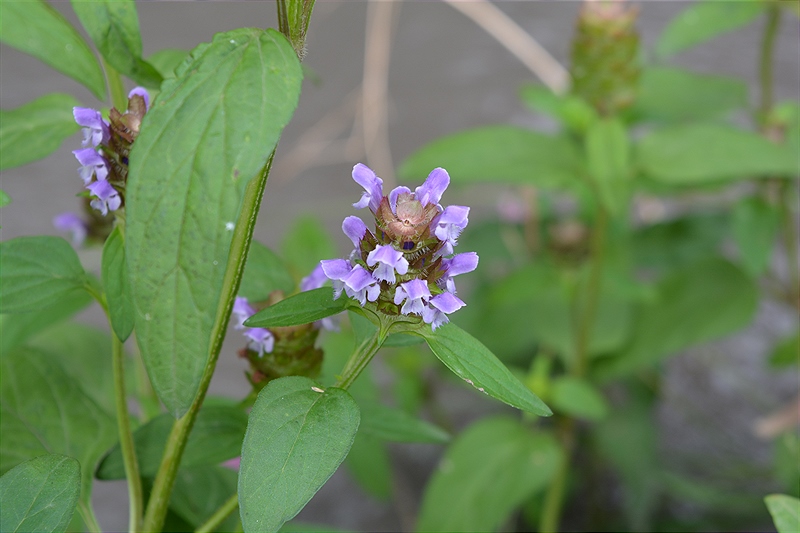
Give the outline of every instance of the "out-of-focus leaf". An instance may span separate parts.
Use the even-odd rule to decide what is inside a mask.
[[[582,168],[581,154],[568,136],[551,136],[514,126],[499,125],[478,128],[457,133],[434,141],[411,155],[401,166],[398,173],[403,179],[414,180],[427,175],[433,168],[442,167],[447,169],[454,184],[461,184],[478,182],[528,184],[544,187],[560,188],[573,186],[579,179]]]
[[[637,266],[660,272],[688,265],[702,259],[718,254],[720,245],[730,229],[730,219],[726,213],[698,213],[667,221],[654,224],[637,229],[633,234],[631,249],[634,261]]]
[[[272,292],[277,290],[282,291],[285,295],[289,294],[294,290],[295,284],[293,279],[282,260],[271,250],[257,241],[252,241],[245,269],[241,281],[238,293],[252,302],[265,301]]]
[[[174,78],[176,69],[190,56],[188,50],[167,48],[158,51],[149,56],[147,61],[155,68],[164,79]]]
[[[602,420],[609,414],[609,406],[602,394],[587,381],[582,379],[568,376],[563,376],[554,380],[551,385],[549,400],[555,410],[574,417],[594,421]]]
[[[739,202],[733,210],[732,223],[732,231],[734,239],[739,249],[741,263],[747,272],[753,276],[758,276],[765,270],[768,265],[780,225],[780,213],[777,206],[772,206],[762,198],[754,196]]]
[[[790,492],[792,496],[800,497],[800,436],[794,431],[790,429],[779,436],[774,440],[773,455],[774,459],[773,464],[773,469],[776,478],[780,480],[783,484],[786,492]]]
[[[800,331],[783,339],[775,346],[769,359],[770,365],[780,368],[800,364]]]
[[[763,2],[743,1],[725,1],[708,0],[692,4],[671,21],[660,36],[656,45],[656,52],[662,57],[667,57],[710,40],[719,35],[735,30],[748,24],[764,11],[766,6]]]
[[[597,113],[591,105],[579,97],[570,94],[566,95],[557,95],[544,85],[532,84],[525,84],[520,91],[520,97],[524,104],[532,110],[544,113],[563,123],[573,130],[579,133],[584,133],[597,118]]]
[[[214,512],[227,500],[236,493],[238,473],[225,467],[211,465],[207,466],[183,467],[177,473],[174,487],[170,500],[169,508],[194,528],[198,527],[211,517]],[[238,521],[235,511],[217,527],[217,531],[235,531]]]
[[[3,207],[11,203],[11,198],[5,191],[1,190],[0,191],[0,207]],[[0,164],[0,169],[3,169],[2,164]],[[2,134],[0,131],[0,136],[1,138]],[[0,149],[1,152],[3,150],[1,149]],[[1,140],[0,143],[2,142]]]
[[[351,475],[366,492],[381,500],[388,500],[392,492],[392,479],[391,462],[385,443],[373,436],[362,431],[358,431],[351,448],[344,463]]]
[[[36,313],[5,314],[0,317],[0,355],[23,343],[30,337],[52,325],[70,317],[86,307],[95,300],[85,291],[80,291],[57,300]]]
[[[403,442],[445,443],[450,440],[450,435],[439,427],[413,416],[402,410],[385,406],[375,402],[364,402],[360,404],[362,413],[361,432],[386,441]]]
[[[73,117],[72,108],[80,103],[70,95],[58,93],[50,93],[12,110],[0,110],[0,170],[20,166],[42,158],[57,150],[64,140],[76,132],[79,128]]]
[[[321,260],[336,258],[337,254],[329,233],[317,218],[309,216],[303,216],[296,220],[283,240],[281,248],[283,258],[293,277],[298,280],[308,276]]]
[[[2,16],[0,20],[0,40],[4,43],[36,57],[45,63],[87,87],[99,100],[104,100],[106,92],[105,77],[96,58],[86,43],[72,25],[59,13],[42,0],[29,0],[22,2],[4,2]]]
[[[800,499],[791,496],[780,494],[773,494],[765,497],[765,503],[774,521],[778,533],[795,533],[800,530]]]
[[[587,168],[596,188],[600,200],[604,206],[613,216],[617,216],[626,211],[630,192],[630,143],[625,129],[621,121],[615,118],[599,119],[591,125],[586,133],[585,144]]]
[[[417,530],[422,531],[491,531],[500,526],[513,510],[538,491],[544,489],[556,471],[563,453],[557,442],[550,434],[531,431],[516,420],[504,417],[485,419],[472,425],[453,442],[446,452],[425,490]]]

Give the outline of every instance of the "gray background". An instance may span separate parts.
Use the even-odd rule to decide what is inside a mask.
[[[497,123],[511,123],[547,128],[552,124],[527,112],[516,97],[521,83],[535,81],[531,73],[500,44],[463,15],[443,3],[406,1],[396,10],[388,79],[388,137],[395,166],[419,146],[440,136],[466,127]],[[323,116],[339,108],[362,83],[367,5],[364,1],[338,2],[318,0],[309,31],[307,64],[319,77],[318,83],[305,83],[297,113],[282,138],[255,234],[259,241],[277,247],[290,223],[301,214],[313,214],[326,222],[344,254],[347,240],[339,232],[341,218],[353,213],[349,205],[360,197],[360,188],[349,178],[353,163],[364,160],[363,146],[357,139],[344,150],[332,146],[315,167],[299,168],[283,162],[281,157],[303,147],[298,143]],[[792,328],[797,316],[776,304],[764,303],[755,326],[732,339],[707,346],[675,359],[668,370],[660,419],[665,449],[707,456],[712,461],[754,455],[761,462],[769,461],[769,445],[754,438],[749,430],[754,419],[788,400],[798,387],[796,377],[764,374],[763,357],[773,339]],[[395,530],[412,528],[421,488],[441,450],[432,446],[394,446],[397,478],[395,503],[383,504],[367,496],[340,470],[309,505],[300,517],[355,530]],[[50,220],[57,214],[78,208],[75,195],[81,188],[72,151],[80,146],[78,133],[47,159],[2,173],[2,187],[14,201],[0,212],[3,240],[22,235],[56,234]],[[245,26],[276,27],[275,6],[270,2],[143,2],[139,9],[145,56],[166,47],[190,49],[219,32]],[[72,93],[87,107],[101,106],[85,88],[30,57],[2,45],[0,67],[0,106],[11,109],[52,91]],[[678,56],[675,62],[697,71],[741,76],[751,81],[751,101],[755,104],[757,59],[763,19],[743,29]],[[579,2],[556,2],[500,2],[501,8],[565,65]],[[797,19],[785,14],[776,49],[776,99],[800,97],[800,42]],[[241,343],[235,335],[224,347],[210,393],[244,397],[250,389],[242,373],[244,366],[234,353]],[[124,483],[98,483],[95,490],[96,509],[103,528],[112,531],[127,527]],[[642,2],[639,28],[646,47],[651,47],[667,22],[687,4],[676,2]],[[444,384],[439,397],[462,425],[480,413],[502,408],[478,399],[466,389]],[[490,214],[496,198],[484,189],[448,191],[448,203],[470,202],[474,217]],[[345,113],[331,122],[343,132],[339,139],[344,140],[357,122],[353,113]],[[98,250],[82,250],[82,259],[89,269],[99,266]],[[100,324],[104,321],[97,310],[90,310],[81,319]],[[75,22],[68,2],[54,2],[57,9]],[[374,166],[380,176],[391,176],[391,169]]]

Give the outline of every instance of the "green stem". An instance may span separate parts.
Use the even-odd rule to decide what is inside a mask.
[[[773,106],[774,98],[774,52],[775,42],[780,21],[781,10],[778,2],[770,2],[767,12],[767,18],[760,51],[759,69],[760,89],[761,87],[759,110],[759,122],[763,125],[767,120]]]
[[[209,519],[195,530],[195,533],[209,533],[216,530],[227,517],[238,508],[238,494],[234,494],[219,508],[215,512]]]
[[[566,491],[566,484],[568,476],[575,429],[575,420],[567,418],[562,420],[562,439],[563,452],[555,477],[549,486],[545,497],[544,504],[539,526],[539,533],[554,533],[558,531],[563,502]]]
[[[335,387],[344,389],[348,389],[366,367],[372,359],[384,342],[387,336],[387,329],[385,325],[382,321],[380,326],[372,336],[365,338],[355,350],[345,367],[340,378]]]
[[[291,44],[292,40],[287,9],[286,0],[277,0],[277,5],[278,27],[279,31],[288,39]]]
[[[127,404],[127,399],[124,375],[124,346],[112,329],[112,354],[115,397],[115,403],[120,444],[128,486],[129,504],[129,532],[134,533],[142,530],[143,498],[141,481]]]
[[[89,532],[90,533],[102,533],[102,529],[100,527],[92,507],[90,503],[82,501],[79,501],[78,508],[80,514]]]
[[[785,180],[780,186],[780,205],[782,221],[784,227],[783,231],[785,252],[787,257],[790,298],[793,306],[800,312],[800,269],[798,253],[798,240],[799,240],[795,209],[798,195],[800,197],[800,191],[795,189],[793,181]]]
[[[213,374],[225,334],[234,299],[239,286],[246,261],[264,189],[274,156],[274,149],[261,174],[250,182],[245,191],[242,209],[234,231],[214,325],[212,330],[210,351],[197,394],[188,411],[173,424],[153,487],[144,520],[144,531],[160,531],[163,525],[178,468],[188,437],[204,399]]]
[[[106,73],[112,104],[116,109],[122,113],[127,109],[128,101],[122,80],[120,74],[110,65],[103,59],[101,58],[104,69]]]
[[[586,374],[588,367],[588,357],[589,343],[596,316],[597,309],[602,282],[603,265],[605,252],[605,245],[608,222],[608,215],[605,209],[600,205],[592,239],[591,269],[589,275],[588,285],[585,293],[586,301],[579,318],[576,343],[576,358],[575,373],[579,378]]]

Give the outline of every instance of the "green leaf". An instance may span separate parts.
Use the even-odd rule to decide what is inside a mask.
[[[238,293],[252,302],[266,301],[273,291],[281,291],[285,294],[290,294],[295,288],[294,280],[281,259],[271,250],[257,241],[252,241],[245,269],[242,277]]]
[[[95,300],[86,292],[81,291],[71,294],[52,303],[35,313],[8,314],[0,316],[0,355],[4,354],[11,349],[23,343],[30,337],[54,324],[72,316],[86,307]]]
[[[576,181],[581,169],[581,155],[567,136],[550,136],[515,126],[498,125],[473,129],[450,135],[434,141],[411,155],[398,170],[400,177],[407,179],[419,179],[427,175],[434,167],[445,167],[456,184],[477,182],[524,183],[545,187],[565,187]]]
[[[175,72],[178,68],[189,56],[189,51],[182,49],[176,49],[166,48],[158,51],[149,56],[148,61],[159,73],[164,79],[175,78]]]
[[[741,79],[729,77],[696,73],[677,68],[663,67],[649,67],[643,70],[640,80],[637,98],[629,113],[637,120],[675,122],[718,118],[727,112],[746,108],[748,104],[748,90],[747,83]]]
[[[195,529],[208,520],[217,509],[236,492],[238,473],[230,469],[218,466],[198,466],[200,467],[181,468],[176,475],[175,483],[170,500],[169,508]],[[238,523],[238,518],[234,512],[219,525],[216,531],[235,531]]]
[[[142,47],[138,17],[134,0],[94,0],[90,2],[83,0],[72,0],[72,6],[81,23],[94,42],[98,50],[109,64],[120,73],[126,75],[140,85],[157,89],[162,81],[162,77],[154,67],[142,59]]]
[[[295,53],[282,35],[272,30],[241,29],[216,35],[211,44],[202,44],[192,52],[192,59],[183,64],[175,79],[168,80],[143,120],[141,132],[132,150],[126,201],[127,228],[125,237],[126,255],[134,303],[137,340],[152,383],[160,399],[175,416],[182,415],[194,399],[209,353],[212,327],[217,315],[234,227],[239,218],[245,187],[262,169],[294,111],[300,90],[301,74]]]
[[[541,416],[548,416],[552,414],[549,408],[511,373],[495,355],[476,339],[454,324],[450,323],[438,328],[436,332],[430,332],[425,325],[418,334],[423,336],[434,354],[455,374],[480,391],[519,409]]]
[[[619,119],[613,118],[608,118],[595,121],[586,133],[585,146],[588,171],[596,187],[601,201],[607,210],[613,215],[619,215],[626,210],[630,194],[630,145],[625,128]]]
[[[656,53],[662,57],[667,57],[710,40],[720,35],[737,29],[746,25],[756,18],[766,7],[762,2],[746,1],[727,1],[707,0],[690,6],[673,19],[660,36],[656,45]]]
[[[755,196],[743,200],[736,204],[733,210],[732,223],[732,231],[734,239],[739,249],[741,263],[747,272],[753,276],[757,276],[764,272],[769,263],[772,251],[780,226],[780,212],[777,206],[773,206],[762,198]]]
[[[86,43],[72,25],[59,13],[42,0],[28,0],[23,2],[4,2],[2,17],[0,17],[0,40],[4,43],[36,57],[50,66],[84,85],[100,100],[104,100],[106,95],[106,87],[104,75],[96,58]]]
[[[62,368],[61,364],[42,352],[29,348],[18,348],[0,357],[0,369],[3,377],[0,383],[0,472],[4,472],[22,462],[46,453],[57,453],[76,458],[81,466],[81,499],[88,502],[91,495],[91,483],[96,464],[106,449],[113,443],[116,436],[116,425],[113,417],[99,407]]]
[[[352,444],[359,425],[359,412],[357,404],[346,391],[332,387],[320,393],[315,381],[302,377],[285,377],[270,382],[260,393],[252,410],[243,445],[238,487],[242,522],[245,531],[277,531],[283,523],[295,516],[336,470],[347,454]]]
[[[474,424],[458,437],[448,449],[426,487],[416,531],[493,531],[503,524],[510,514],[526,500],[545,487],[555,474],[563,454],[557,442],[550,434],[531,431],[516,420],[504,417],[486,418]]]
[[[350,304],[350,299],[343,295],[337,299],[333,299],[333,291],[329,286],[302,292],[285,299],[260,311],[244,322],[247,327],[263,327],[267,328],[299,325],[313,322],[343,312]]]
[[[631,343],[625,351],[617,356],[598,361],[596,371],[603,379],[628,374],[655,364],[668,356],[693,345],[730,334],[747,325],[755,312],[758,300],[758,290],[752,279],[727,260],[719,258],[710,258],[676,271],[661,281],[657,288],[657,297],[638,312],[638,320]]]
[[[181,467],[189,467],[218,464],[240,455],[242,443],[247,425],[247,415],[239,407],[211,406],[204,406],[199,412],[181,461]],[[169,414],[162,414],[138,428],[134,433],[134,442],[141,476],[154,477],[158,470],[167,439],[171,431],[174,420]],[[123,479],[125,475],[123,460],[119,444],[116,444],[103,459],[97,471],[97,478],[102,479]]]
[[[520,98],[531,110],[541,112],[563,123],[579,134],[583,134],[597,118],[597,113],[593,107],[580,97],[573,95],[558,95],[546,86],[537,84],[525,84],[520,91]]]
[[[594,421],[602,420],[609,414],[609,406],[602,394],[587,381],[583,379],[567,376],[563,376],[554,380],[551,385],[549,400],[555,410],[574,417]]]
[[[773,519],[775,526],[779,533],[795,533],[800,530],[800,499],[791,496],[780,494],[771,494],[764,498],[765,503]]]
[[[112,327],[116,335],[121,341],[125,341],[133,330],[134,322],[133,305],[125,259],[124,238],[118,226],[111,232],[104,245],[102,259],[102,280],[106,295],[109,315]]]
[[[0,502],[2,502],[2,514],[0,514],[0,531],[7,532],[27,531],[46,532],[65,531],[75,510],[80,493],[80,464],[75,459],[61,455],[50,454],[41,456],[20,464],[0,477]]]
[[[283,240],[281,250],[287,266],[295,279],[299,280],[308,275],[318,264],[321,260],[335,258],[337,254],[330,235],[318,219],[308,216],[304,216],[297,219],[293,224]]]
[[[0,263],[3,267],[0,271],[0,313],[17,313],[39,311],[67,296],[73,296],[77,291],[82,291],[87,281],[86,275],[74,250],[62,237],[36,236],[34,237],[20,237],[0,243]]]
[[[796,333],[780,340],[773,350],[769,360],[770,365],[777,368],[800,364],[800,331]]]
[[[78,101],[70,95],[58,93],[50,93],[12,110],[0,110],[0,170],[20,166],[45,157],[58,149],[64,140],[76,132],[79,128],[73,117],[72,108],[79,105]],[[7,203],[11,200],[5,195]]]
[[[450,435],[441,428],[423,420],[417,418],[402,410],[386,406],[376,402],[360,402],[362,416],[361,431],[372,436],[386,441],[403,442],[436,443],[440,444],[447,443],[450,439]]]
[[[717,255],[722,242],[727,237],[731,223],[727,213],[717,213],[711,212],[691,214],[678,218],[638,228],[633,234],[631,249],[635,265],[658,273],[689,265],[701,259]]]
[[[392,473],[391,460],[385,443],[369,434],[359,431],[354,440],[351,448],[344,463],[348,471],[360,486],[369,494],[381,500],[388,500],[392,493]]]
[[[800,174],[800,165],[795,148],[785,144],[776,144],[755,133],[718,124],[704,123],[695,123],[685,125],[671,126],[656,130],[641,139],[636,148],[636,162],[647,177],[666,184],[689,186],[708,183],[716,183],[747,178],[777,176],[790,177]]]
[[[11,203],[11,197],[4,191],[0,189],[0,207],[3,207]],[[5,118],[0,118],[0,123],[6,119]],[[0,169],[3,169],[2,164],[0,164]],[[0,132],[0,138],[2,138],[2,132]],[[0,153],[2,153],[2,148],[0,148]],[[0,140],[0,144],[3,142]]]

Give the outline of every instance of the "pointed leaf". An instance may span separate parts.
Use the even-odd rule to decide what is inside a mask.
[[[15,109],[0,111],[0,170],[20,166],[45,157],[59,148],[63,140],[75,133],[79,128],[73,117],[72,108],[79,105],[78,101],[70,95],[58,93],[48,94]]]
[[[359,425],[359,408],[347,391],[331,387],[322,392],[314,381],[303,377],[287,377],[272,381],[261,391],[252,410],[243,446],[238,487],[242,522],[245,532],[277,531],[283,523],[295,516],[336,470],[349,451]]]
[[[119,227],[115,227],[104,244],[102,259],[102,280],[106,295],[109,315],[112,327],[116,335],[121,341],[125,341],[133,330],[134,322],[132,297],[131,297],[125,258],[124,239]]]
[[[392,493],[392,465],[386,443],[360,430],[356,436],[344,464],[351,475],[364,491],[377,498],[385,501],[389,499]]]
[[[27,531],[46,532],[65,531],[75,510],[80,493],[80,464],[73,458],[61,455],[50,454],[40,456],[20,464],[0,477],[0,501],[2,505],[0,516],[0,531],[7,532]]]
[[[780,494],[773,494],[765,497],[765,501],[776,527],[779,533],[794,533],[800,530],[800,499],[791,496]]]
[[[47,64],[84,85],[100,100],[105,100],[106,88],[104,75],[96,58],[86,43],[72,25],[59,13],[42,0],[29,0],[21,2],[3,2],[3,11],[0,20],[0,40],[4,43],[36,57]]]
[[[625,129],[621,121],[615,118],[608,118],[595,121],[589,128],[586,134],[585,145],[588,171],[597,189],[601,201],[607,210],[613,215],[617,215],[626,210],[630,193],[630,143]]]
[[[245,325],[249,327],[276,327],[300,325],[309,323],[343,312],[350,304],[350,299],[343,295],[337,299],[333,299],[333,290],[327,286],[318,289],[302,292],[281,301],[258,312],[246,321]]]
[[[495,355],[476,339],[454,324],[449,323],[432,332],[428,330],[426,325],[420,331],[432,351],[450,370],[480,391],[519,409],[541,416],[548,416],[553,413],[539,398],[524,385],[497,359]]]
[[[138,17],[134,0],[94,0],[90,2],[79,0],[72,0],[72,6],[81,23],[94,42],[98,50],[109,64],[122,74],[126,75],[140,85],[158,89],[163,78],[154,67],[142,59],[142,47]]]
[[[594,421],[601,420],[609,414],[609,406],[602,394],[587,381],[583,379],[567,376],[561,376],[552,382],[549,399],[550,403],[555,410],[574,417]]]
[[[741,201],[733,208],[732,225],[732,231],[734,239],[739,249],[741,263],[748,273],[754,276],[759,276],[767,267],[771,258],[772,252],[780,227],[780,212],[778,207],[772,205],[760,197],[754,196]]]
[[[290,294],[295,288],[294,280],[281,259],[271,249],[256,241],[252,241],[245,269],[241,281],[238,294],[246,298],[251,302],[266,301],[273,291],[281,291],[285,294]]]
[[[63,298],[74,295],[83,289],[87,281],[86,275],[74,250],[62,237],[37,236],[35,237],[21,237],[0,243],[0,308],[0,313],[21,313],[41,310]]]
[[[445,443],[450,440],[450,435],[442,429],[426,421],[417,418],[402,410],[390,407],[374,402],[361,402],[360,406],[362,414],[361,431],[374,437],[391,442]]]
[[[217,314],[234,226],[239,218],[244,191],[249,181],[261,171],[295,108],[300,90],[301,72],[295,54],[283,36],[272,30],[242,29],[216,35],[212,43],[198,46],[174,78],[163,83],[162,90],[145,117],[132,152],[126,201],[127,229],[125,237],[126,255],[134,303],[137,340],[151,380],[160,399],[176,417],[186,412],[195,395],[209,354],[210,334]]]
[[[547,433],[531,431],[515,419],[498,417],[483,420],[471,426],[454,441],[447,451],[425,490],[417,531],[492,531],[497,529],[519,505],[545,487],[557,470],[563,454],[556,440]]]

